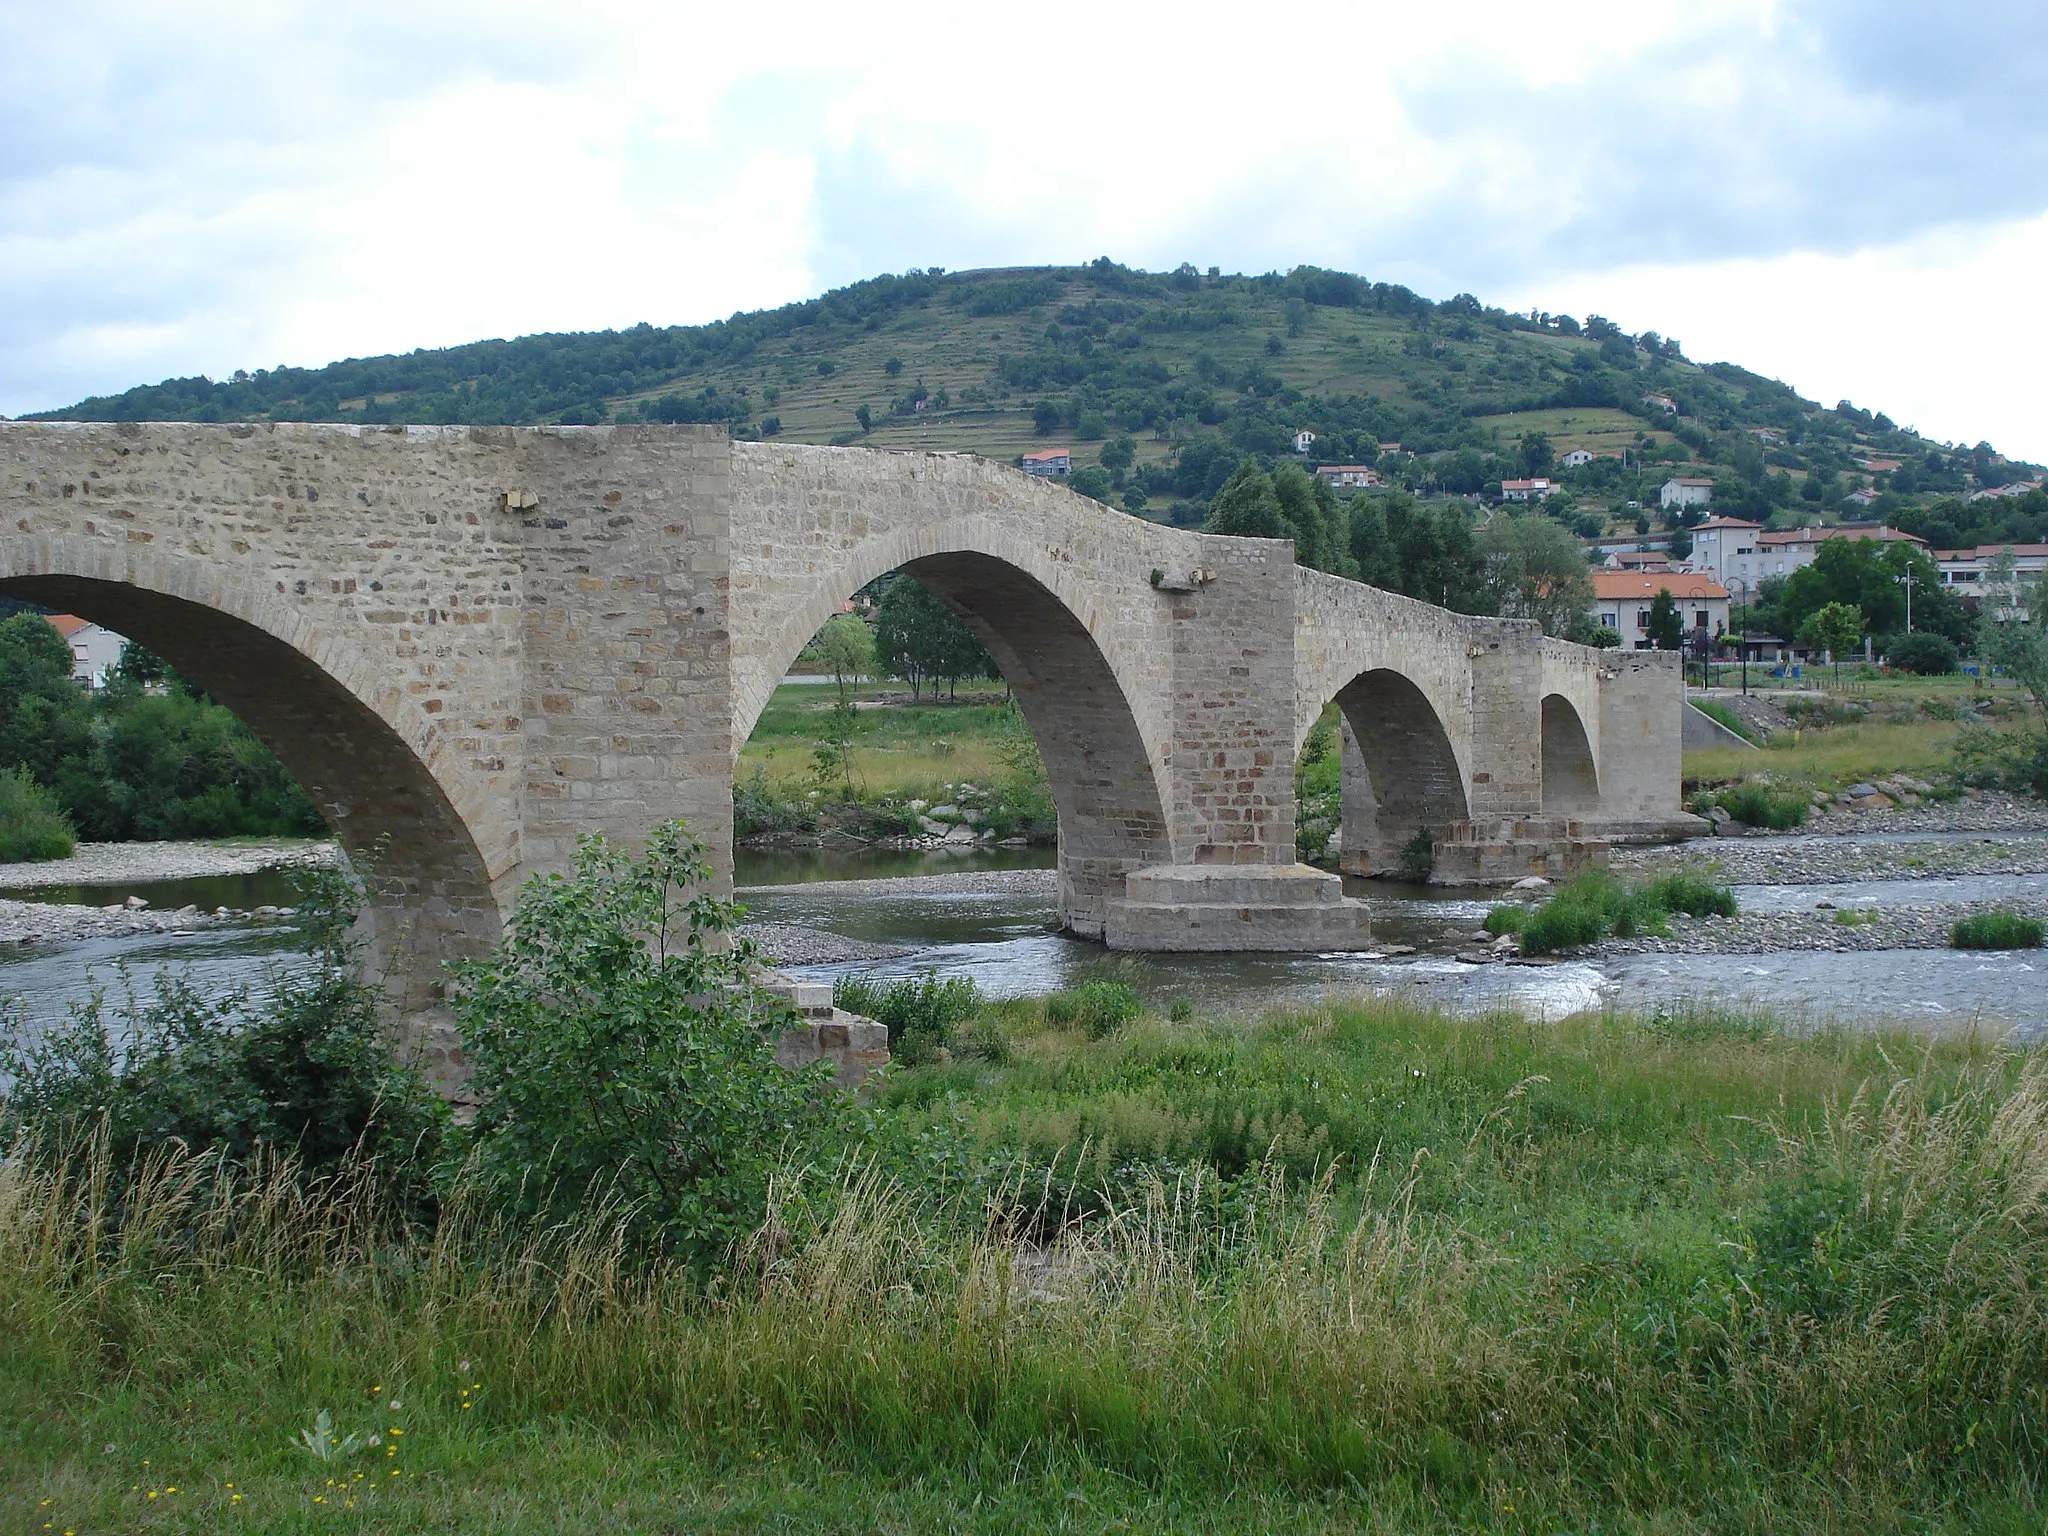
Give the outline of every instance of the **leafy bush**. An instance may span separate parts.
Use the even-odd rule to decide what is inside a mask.
[[[453,1008],[474,1065],[473,1086],[482,1104],[467,1144],[474,1181],[488,1203],[512,1215],[568,1219],[615,1200],[626,1237],[638,1248],[681,1255],[701,1270],[711,1266],[762,1218],[771,1168],[786,1153],[800,1154],[832,1128],[842,1101],[828,1090],[825,1064],[791,1072],[775,1064],[771,1037],[792,1020],[788,1004],[752,985],[752,946],[729,941],[739,909],[701,890],[713,874],[702,847],[679,821],[658,826],[638,859],[593,834],[580,840],[574,873],[534,877],[524,886],[504,937],[489,956],[454,967]]]
[[[444,1127],[443,1105],[418,1075],[392,1058],[378,1024],[378,995],[357,978],[359,953],[350,933],[360,893],[342,872],[317,868],[297,876],[304,959],[272,969],[260,987],[205,992],[175,968],[160,970],[146,996],[129,989],[115,1005],[98,989],[57,1028],[31,1038],[20,1025],[0,1055],[0,1079],[13,1081],[0,1112],[0,1144],[10,1144],[32,1127],[46,1147],[79,1150],[88,1138],[101,1137],[112,1168],[129,1177],[150,1151],[175,1138],[193,1152],[218,1154],[230,1166],[248,1167],[282,1154],[303,1180],[331,1173],[353,1157],[377,1158],[404,1207],[417,1211],[431,1204],[432,1162]]]
[[[956,1024],[973,1016],[984,1006],[984,998],[972,978],[958,977],[941,980],[933,969],[885,983],[871,976],[850,975],[839,978],[834,989],[834,1005],[886,1025],[892,1049],[909,1036],[916,1036],[924,1048],[953,1045]]]
[[[1986,725],[1970,724],[1958,731],[1951,747],[1954,774],[1967,785],[1983,788],[2002,788],[2048,798],[2048,733],[2021,728],[2002,731]]]
[[[1746,781],[1718,794],[1716,801],[1736,821],[1746,826],[1776,830],[1789,830],[1803,824],[1810,808],[1810,800],[1803,792],[1791,789],[1781,790],[1761,781]]]
[[[1049,1025],[1078,1028],[1093,1038],[1103,1038],[1136,1017],[1140,1010],[1136,992],[1128,982],[1097,977],[1078,987],[1050,994],[1044,1001],[1044,1018]]]
[[[2041,921],[2010,912],[1997,911],[1973,914],[1959,920],[1952,927],[1950,937],[1952,948],[1974,950],[2009,950],[2041,947],[2044,937],[2044,925]]]
[[[1548,954],[1593,943],[1608,936],[1612,930],[1612,920],[1604,899],[1568,886],[1526,919],[1521,934],[1521,948],[1526,953],[1534,955]]]
[[[736,779],[733,786],[733,809],[734,835],[739,838],[814,832],[818,825],[817,814],[809,803],[801,799],[779,798],[766,785],[764,768],[758,765],[747,780]]]
[[[0,864],[67,858],[76,850],[76,837],[55,796],[34,781],[23,768],[0,772]]]
[[[1891,637],[1880,647],[1889,666],[1896,670],[1922,675],[1946,675],[1957,671],[1960,659],[1958,650],[1953,642],[1941,635],[1923,631]]]
[[[1434,838],[1430,828],[1423,826],[1400,848],[1397,857],[1397,868],[1400,879],[1409,883],[1422,884],[1429,882],[1434,870]]]

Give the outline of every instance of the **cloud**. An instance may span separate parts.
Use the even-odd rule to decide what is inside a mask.
[[[1490,0],[1426,7],[1307,4],[1271,18],[1197,0],[1169,8],[1044,3],[1029,17],[956,10],[940,26],[888,27],[846,7],[794,2],[770,16],[620,0],[567,8],[515,0],[326,7],[205,0],[178,8],[116,0],[57,8],[0,0],[0,409],[15,413],[170,374],[298,362],[546,329],[702,320],[888,270],[1082,260],[1104,252],[1138,265],[1339,266],[1442,294],[1579,292],[1579,280],[1893,248],[1935,231],[2011,225],[2048,207],[2048,127],[2035,108],[2048,74],[2048,20],[2036,4],[1983,0],[1966,15],[1877,0],[1739,0],[1705,9],[1666,0],[1570,0],[1541,8]],[[1641,323],[1687,334],[1653,305]]]

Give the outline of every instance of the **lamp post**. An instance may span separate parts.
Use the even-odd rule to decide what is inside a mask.
[[[1914,583],[1914,571],[1910,568],[1893,579],[1904,587],[1906,596],[1906,633],[1910,634],[1912,630],[1911,602]]]
[[[1747,696],[1747,658],[1746,619],[1747,601],[1750,585],[1746,578],[1737,578],[1730,584],[1740,598],[1738,625],[1741,672],[1741,689],[1743,696]]]

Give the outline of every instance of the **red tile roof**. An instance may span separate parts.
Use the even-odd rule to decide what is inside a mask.
[[[1668,590],[1676,600],[1727,599],[1729,590],[1708,576],[1685,572],[1649,573],[1626,571],[1593,571],[1591,575],[1596,597],[1601,601],[1616,601],[1636,599],[1653,600],[1659,590]]]
[[[90,625],[92,621],[66,614],[47,615],[50,623],[62,637],[68,639],[80,630]]]

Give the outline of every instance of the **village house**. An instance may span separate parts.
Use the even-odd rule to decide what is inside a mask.
[[[1733,589],[1753,592],[1765,578],[1788,576],[1814,561],[1822,544],[1836,538],[1877,539],[1885,542],[1906,541],[1923,545],[1925,541],[1880,523],[1857,524],[1768,532],[1758,523],[1716,515],[1694,528],[1694,549],[1684,568],[1710,576]]]
[[[2048,544],[1984,544],[1968,550],[1939,550],[1931,552],[1944,587],[1956,594],[1973,613],[1988,613],[1998,622],[2029,617],[2040,600],[2041,584],[2048,576]],[[2011,557],[2008,565],[2003,556]]]
[[[1629,550],[1610,552],[1602,563],[1602,568],[1609,570],[1648,572],[1669,572],[1674,569],[1668,551],[1646,550]]]
[[[1707,506],[1711,504],[1714,483],[1712,479],[1693,477],[1674,477],[1664,483],[1660,491],[1660,507],[1664,509],[1681,509],[1694,506]]]
[[[72,677],[75,682],[91,691],[105,686],[109,672],[118,663],[128,644],[124,637],[97,624],[72,615],[48,615],[50,623],[69,646],[73,659]]]
[[[1653,392],[1644,394],[1641,399],[1645,405],[1668,414],[1678,414],[1678,404],[1668,395]]]
[[[1703,634],[1710,643],[1728,633],[1730,592],[1718,582],[1701,574],[1680,572],[1611,571],[1603,569],[1590,573],[1596,599],[1591,613],[1596,622],[1622,636],[1623,647],[1646,651],[1655,645],[1649,635],[1650,611],[1660,591],[1669,591],[1676,604],[1688,642]]]
[[[1502,483],[1502,493],[1504,501],[1517,502],[1544,501],[1553,491],[1552,483],[1546,478],[1540,478],[1507,480]]]
[[[1022,455],[1020,464],[1025,473],[1043,477],[1068,476],[1071,472],[1071,455],[1068,449],[1050,449],[1036,453]]]
[[[1324,465],[1316,470],[1317,475],[1325,484],[1337,489],[1360,489],[1381,485],[1381,478],[1375,470],[1362,465]]]
[[[1565,468],[1578,468],[1592,462],[1595,456],[1591,451],[1583,448],[1575,448],[1563,454],[1560,461]]]
[[[1892,528],[1881,523],[1861,523],[1761,533],[1757,543],[1761,573],[1759,577],[1789,575],[1812,563],[1822,545],[1833,539],[1874,539],[1884,543],[1907,542],[1924,547],[1926,540]]]
[[[1317,439],[1315,433],[1304,428],[1294,434],[1292,440],[1295,453],[1302,455],[1308,454]]]

